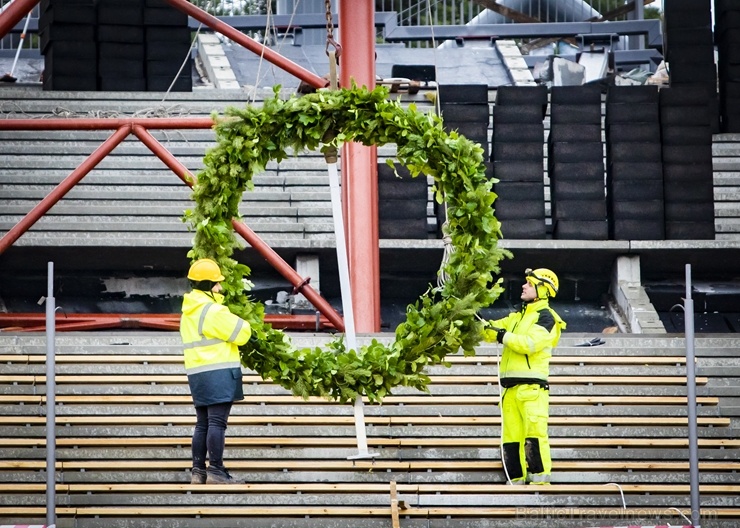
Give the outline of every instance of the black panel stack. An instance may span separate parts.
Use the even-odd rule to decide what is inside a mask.
[[[604,155],[601,134],[601,88],[596,85],[552,87],[550,111],[551,117],[550,133],[548,139],[548,169],[551,191],[551,213],[553,224],[553,239],[568,239],[607,240],[608,234],[604,173]]]
[[[97,0],[99,53],[98,58],[99,88],[103,91],[144,91],[146,87],[144,67],[144,37],[142,0]]]
[[[188,92],[192,90],[192,59],[189,52],[191,45],[191,37],[186,14],[172,7],[163,0],[145,0],[144,15],[144,25],[146,49],[146,86],[148,91],[167,91],[172,83],[172,91]],[[184,62],[186,63],[179,75],[177,74]]]
[[[715,41],[717,46],[718,56],[721,128],[722,132],[740,132],[740,0],[715,0]]]
[[[661,240],[665,239],[661,134],[659,118],[659,95],[657,86],[610,86],[607,93],[605,123],[607,174],[607,198],[610,238],[617,240]]]
[[[488,128],[490,120],[490,110],[488,102],[488,85],[440,85],[438,89],[440,101],[440,109],[444,124],[444,128],[448,133],[455,130],[468,139],[481,145],[484,151],[484,161],[488,161]]]
[[[95,36],[96,14],[94,0],[42,0],[40,7],[39,30],[40,45],[44,58],[43,89],[48,90],[97,91],[97,48]]]
[[[697,239],[714,239],[715,232],[714,225],[713,167],[712,158],[712,129],[713,111],[707,101],[706,92],[700,87],[672,87],[660,90],[660,116],[662,143],[665,218],[665,238],[686,240]]]
[[[472,141],[480,144],[483,149],[484,162],[488,160],[488,130],[490,119],[490,109],[488,101],[488,86],[484,84],[466,85],[439,85],[438,89],[439,105],[445,132],[455,131]],[[446,220],[444,206],[435,202],[434,207],[438,225],[438,234],[441,235],[441,227]]]
[[[492,161],[494,177],[499,180],[493,187],[498,196],[494,204],[496,216],[502,223],[502,234],[508,239],[546,239],[544,176],[544,127],[543,120],[546,112],[548,95],[546,86],[502,86],[497,89],[496,102],[493,111]]]
[[[717,93],[717,72],[714,60],[714,44],[711,21],[711,0],[668,0],[664,6],[664,39],[665,57],[669,64],[670,78],[670,85],[678,87],[687,86],[703,90],[706,99],[710,101],[711,120],[710,124],[714,133],[719,132],[719,101]]]
[[[434,65],[405,65],[395,64],[392,65],[391,76],[394,78],[400,78],[427,83],[436,81],[436,70]]]
[[[378,163],[379,228],[379,237],[390,239],[428,239],[427,203],[428,199],[428,192],[427,179],[423,174],[413,179],[408,170],[400,164],[395,165],[398,176],[390,166],[385,163]]]
[[[161,0],[42,0],[39,27],[41,48],[45,58],[44,80],[43,85],[45,90],[166,91],[170,88],[174,91],[192,91],[192,60],[190,56],[190,34],[187,15]]]

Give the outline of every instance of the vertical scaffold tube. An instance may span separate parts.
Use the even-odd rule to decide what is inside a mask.
[[[687,379],[687,391],[689,451],[691,521],[694,528],[700,528],[700,510],[699,487],[697,421],[696,398],[695,354],[694,345],[694,306],[692,296],[691,265],[686,263],[686,281],[685,314],[685,332]]]
[[[55,301],[53,287],[53,275],[54,271],[53,262],[48,262],[47,296],[45,301],[46,305],[46,331],[47,343],[46,366],[46,466],[47,473],[46,502],[46,516],[47,528],[53,528],[56,524],[55,500],[56,494],[55,486],[56,476],[55,466],[56,458],[55,424]]]

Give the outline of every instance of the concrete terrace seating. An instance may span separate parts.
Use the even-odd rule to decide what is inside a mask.
[[[553,451],[553,484],[547,488],[505,486],[498,445],[500,429],[496,375],[498,346],[481,346],[476,357],[450,356],[450,368],[431,367],[430,395],[400,388],[381,405],[365,405],[368,442],[375,459],[349,459],[357,454],[352,407],[314,398],[304,401],[246,371],[245,400],[234,407],[227,436],[227,466],[246,483],[238,486],[193,486],[189,484],[189,446],[194,417],[175,332],[120,332],[109,334],[65,334],[57,337],[57,526],[151,526],[162,521],[174,527],[227,526],[389,526],[394,515],[400,516],[400,526],[500,527],[579,527],[633,524],[684,524],[672,507],[688,514],[689,490],[684,341],[678,336],[603,336],[607,344],[596,347],[577,347],[592,336],[567,334],[552,363],[550,432]],[[43,523],[45,498],[45,338],[42,334],[0,333],[0,523]],[[740,429],[740,342],[734,338],[706,335],[696,339],[702,526],[730,528],[740,524]],[[320,346],[329,336],[292,333],[295,346]],[[388,340],[392,335],[360,336]]]
[[[189,189],[135,137],[129,137],[24,236],[15,243],[20,246],[91,246],[190,247],[191,237],[181,219],[184,211],[192,206]],[[245,222],[274,247],[299,248],[335,247],[328,180],[323,157],[318,153],[302,153],[299,157],[269,164],[265,172],[255,178],[255,191],[245,193],[242,211]],[[107,131],[63,132],[45,131],[0,131],[0,232],[9,230],[111,134]],[[4,88],[0,95],[0,118],[93,117],[203,117],[231,106],[242,106],[248,102],[245,92],[203,90],[190,93],[173,93],[163,102],[159,94],[90,93],[46,92],[25,88]],[[715,221],[718,241],[736,241],[740,235],[737,166],[740,155],[740,138],[735,134],[714,135]],[[182,130],[178,131],[153,131],[153,135],[194,174],[201,168],[204,152],[213,144],[214,134],[207,130]],[[434,237],[437,221],[430,192],[428,207],[429,234]],[[423,94],[403,97],[424,110],[432,106]],[[547,147],[542,145],[545,153],[546,213],[550,225],[550,205],[547,172]],[[395,155],[393,145],[379,149],[379,160]],[[544,121],[546,133],[549,128],[549,111]],[[495,101],[495,91],[489,91],[489,101]]]
[[[129,136],[15,244],[29,246],[139,246],[190,247],[192,235],[181,221],[184,211],[193,206],[190,189],[134,136]],[[265,171],[256,177],[254,192],[245,193],[241,212],[246,223],[269,243],[286,247],[320,246],[329,238],[333,247],[334,233],[327,173],[324,158],[320,153],[304,153],[300,157],[269,164]],[[0,138],[0,231],[8,231],[95,150],[113,131],[1,131]],[[244,91],[172,93],[164,103],[160,94],[80,93],[71,99],[69,93],[55,93],[9,88],[0,93],[0,117],[38,119],[53,117],[205,117],[215,111],[221,113],[229,106],[241,107],[248,102]],[[211,130],[152,130],[152,135],[195,175],[202,167],[202,157],[216,139]]]
[[[740,134],[714,134],[712,138],[714,195],[715,205],[715,241],[740,241]],[[548,150],[546,145],[544,149],[545,199],[546,221],[550,230],[551,222],[550,180],[547,170],[547,162]],[[549,136],[550,122],[550,105],[544,120],[545,132],[545,138]],[[605,118],[605,96],[602,94],[602,123]],[[602,143],[606,142],[602,129]]]
[[[738,201],[740,196],[740,134],[718,134],[713,137],[713,162],[714,176],[716,240],[737,240],[740,236],[740,205]]]

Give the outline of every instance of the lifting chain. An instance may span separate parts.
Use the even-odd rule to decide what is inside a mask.
[[[327,35],[326,40],[326,52],[328,57],[331,46],[335,51],[336,60],[338,63],[341,53],[341,45],[335,40],[333,35],[334,27],[332,15],[332,11],[331,0],[325,0],[326,31]]]

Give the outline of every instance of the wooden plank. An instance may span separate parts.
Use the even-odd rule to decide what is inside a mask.
[[[688,446],[688,438],[598,438],[576,437],[550,437],[550,445],[556,447],[649,447],[672,448]],[[190,446],[191,437],[155,437],[108,437],[102,438],[80,437],[58,437],[56,443],[60,447],[86,447],[101,446],[105,447],[136,446]],[[395,447],[482,447],[489,448],[497,446],[498,439],[489,437],[471,437],[399,438],[368,437],[368,444],[372,446]],[[356,440],[355,436],[339,437],[226,437],[226,446],[289,446],[356,447]],[[698,438],[699,447],[712,448],[740,448],[740,438]],[[0,447],[43,447],[46,443],[45,438],[10,438],[0,438]]]
[[[165,506],[96,507],[56,507],[57,516],[89,517],[94,516],[134,517],[145,516],[149,517],[194,516],[200,515],[207,516],[227,516],[231,517],[260,516],[276,517],[287,516],[353,517],[377,516],[390,517],[390,508],[334,507],[286,507],[282,506],[268,507],[256,507],[242,506],[238,507],[216,506],[169,507]],[[0,517],[15,518],[19,516],[35,516],[44,517],[46,513],[46,507],[0,507]]]
[[[554,365],[571,364],[602,364],[649,365],[653,364],[670,365],[685,365],[686,358],[681,356],[553,356],[550,363]],[[182,354],[164,355],[105,355],[70,354],[55,356],[56,363],[74,363],[87,364],[91,363],[110,364],[124,364],[131,363],[140,364],[161,363],[182,364],[183,358]],[[493,355],[479,355],[477,356],[447,356],[444,360],[452,364],[498,364],[500,357]],[[31,355],[27,354],[0,354],[0,362],[7,363],[45,363],[45,354],[40,353]],[[285,207],[293,213],[294,207]],[[178,318],[180,314],[167,314]],[[275,215],[275,208],[270,209]]]
[[[390,484],[380,483],[304,483],[228,484],[208,486],[209,492],[268,493],[385,493],[390,491],[391,501],[391,511],[398,515],[398,493],[457,494],[491,493],[502,494],[521,494],[523,490],[509,485],[488,483],[482,484],[400,484],[392,480]],[[134,484],[56,484],[56,490],[61,493],[176,493],[193,491],[193,485],[186,483],[138,483]],[[690,492],[690,484],[637,484],[623,483],[619,486],[624,493],[643,494],[685,494]],[[613,494],[615,490],[600,484],[553,484],[537,491],[541,494],[561,494],[565,493],[596,494]],[[725,494],[740,494],[740,485],[710,484],[701,484],[700,492],[720,495]],[[46,489],[46,484],[0,484],[0,492],[15,493],[42,491]]]
[[[614,376],[606,375],[600,376],[565,376],[551,375],[548,380],[551,385],[556,384],[635,384],[639,385],[686,384],[686,378],[682,376]],[[432,383],[445,383],[449,384],[460,383],[479,383],[477,384],[493,383],[497,384],[498,380],[497,376],[484,376],[430,376]],[[696,377],[696,384],[706,384],[708,381],[708,377]]]
[[[686,377],[677,376],[560,376],[555,375],[549,378],[549,384],[614,384],[623,385],[627,384],[646,385],[686,385]],[[110,384],[155,383],[184,384],[188,381],[184,373],[170,375],[56,375],[56,384],[71,383],[75,384],[94,383]],[[498,377],[485,375],[477,376],[440,376],[430,375],[431,383],[446,384],[498,384]],[[0,383],[23,383],[42,384],[46,382],[46,375],[0,375]],[[272,383],[256,375],[245,375],[243,379],[244,383]],[[708,383],[708,377],[698,376],[695,381],[699,386]]]
[[[392,528],[400,528],[399,509],[397,493],[397,488],[396,481],[390,481],[390,504],[391,508]]]
[[[483,518],[490,517],[515,517],[520,520],[530,514],[546,518],[551,517],[556,519],[563,515],[563,507],[534,507],[530,508],[518,506],[517,507],[489,508],[462,507],[412,508],[404,511],[405,515],[420,517],[439,517],[452,516],[456,518],[463,517]],[[607,520],[617,516],[621,519],[637,519],[648,518],[675,517],[677,512],[676,508],[621,508],[617,510],[613,507],[609,508],[589,507],[567,507],[568,518],[578,518]],[[713,515],[732,518],[740,515],[740,508],[713,508],[709,511],[704,510],[702,515]],[[690,516],[691,514],[688,508],[683,508],[680,512],[684,515]]]
[[[405,471],[460,471],[465,470],[490,471],[503,469],[500,460],[483,459],[477,460],[438,460],[400,461],[384,459],[375,459],[371,461],[334,459],[306,460],[284,459],[273,460],[231,459],[228,466],[234,470],[267,470],[312,471],[375,471],[382,470]],[[688,471],[690,463],[658,460],[650,461],[608,461],[556,460],[552,463],[555,471]],[[152,463],[150,459],[132,460],[108,459],[110,460],[81,460],[57,461],[55,467],[60,471],[130,470],[143,469],[150,469]],[[709,472],[740,472],[740,461],[699,461],[699,470]],[[18,469],[41,470],[46,468],[46,460],[0,460],[0,470]],[[161,470],[185,470],[190,468],[192,464],[189,460],[162,460],[157,462],[157,467]],[[15,483],[6,486],[17,487]],[[46,484],[37,484],[44,488]]]
[[[195,415],[118,415],[108,416],[92,415],[62,416],[56,415],[56,425],[134,425],[138,424],[181,425],[195,425]],[[626,425],[679,426],[688,424],[688,417],[638,416],[550,416],[549,425]],[[458,425],[501,425],[501,416],[365,416],[365,422],[376,426],[411,425],[435,425],[439,426]],[[314,416],[256,415],[250,416],[232,415],[229,419],[229,425],[284,425],[329,426],[354,425],[354,416],[340,416],[324,415]],[[46,416],[13,415],[0,417],[0,424],[9,425],[46,424]],[[696,421],[700,426],[725,427],[730,425],[730,418],[699,416]]]
[[[96,506],[92,507],[56,507],[57,516],[91,517],[95,516],[108,517],[142,516],[151,517],[216,516],[231,517],[274,517],[297,516],[332,517],[389,517],[391,513],[390,508],[356,507],[295,507],[275,506],[271,507],[229,506],[155,506],[107,507]],[[528,508],[519,506],[508,506],[504,507],[444,507],[424,508],[410,507],[404,510],[404,515],[422,518],[437,517],[466,518],[512,518],[521,519],[527,514]],[[619,510],[618,517],[638,519],[646,517],[655,518],[666,517],[673,518],[676,514],[676,508],[626,508]],[[614,507],[602,508],[589,506],[585,507],[574,506],[567,509],[569,518],[597,519],[609,519],[616,514]],[[0,507],[0,516],[45,516],[45,507],[12,507]],[[740,517],[740,508],[722,508],[713,506],[711,510],[712,517],[727,518]],[[533,514],[557,518],[563,514],[563,507],[541,507],[532,508]],[[685,508],[680,513],[690,515],[689,509]]]
[[[600,395],[588,396],[566,396],[550,395],[550,405],[685,405],[688,397],[682,396],[604,396]],[[56,402],[67,404],[136,404],[140,403],[159,404],[192,404],[192,398],[189,394],[175,395],[161,395],[102,394],[98,395],[56,395]],[[474,395],[455,396],[433,395],[422,396],[388,396],[384,398],[383,405],[387,406],[395,404],[412,405],[497,405],[501,398],[497,395],[486,396]],[[236,406],[253,404],[278,405],[313,405],[344,406],[345,404],[317,397],[312,397],[306,400],[292,395],[245,395],[245,399],[235,403]],[[0,395],[0,403],[28,403],[43,404],[47,401],[45,395]],[[699,405],[714,406],[719,403],[719,398],[714,396],[699,396],[695,399]],[[365,398],[365,403],[370,402]]]

